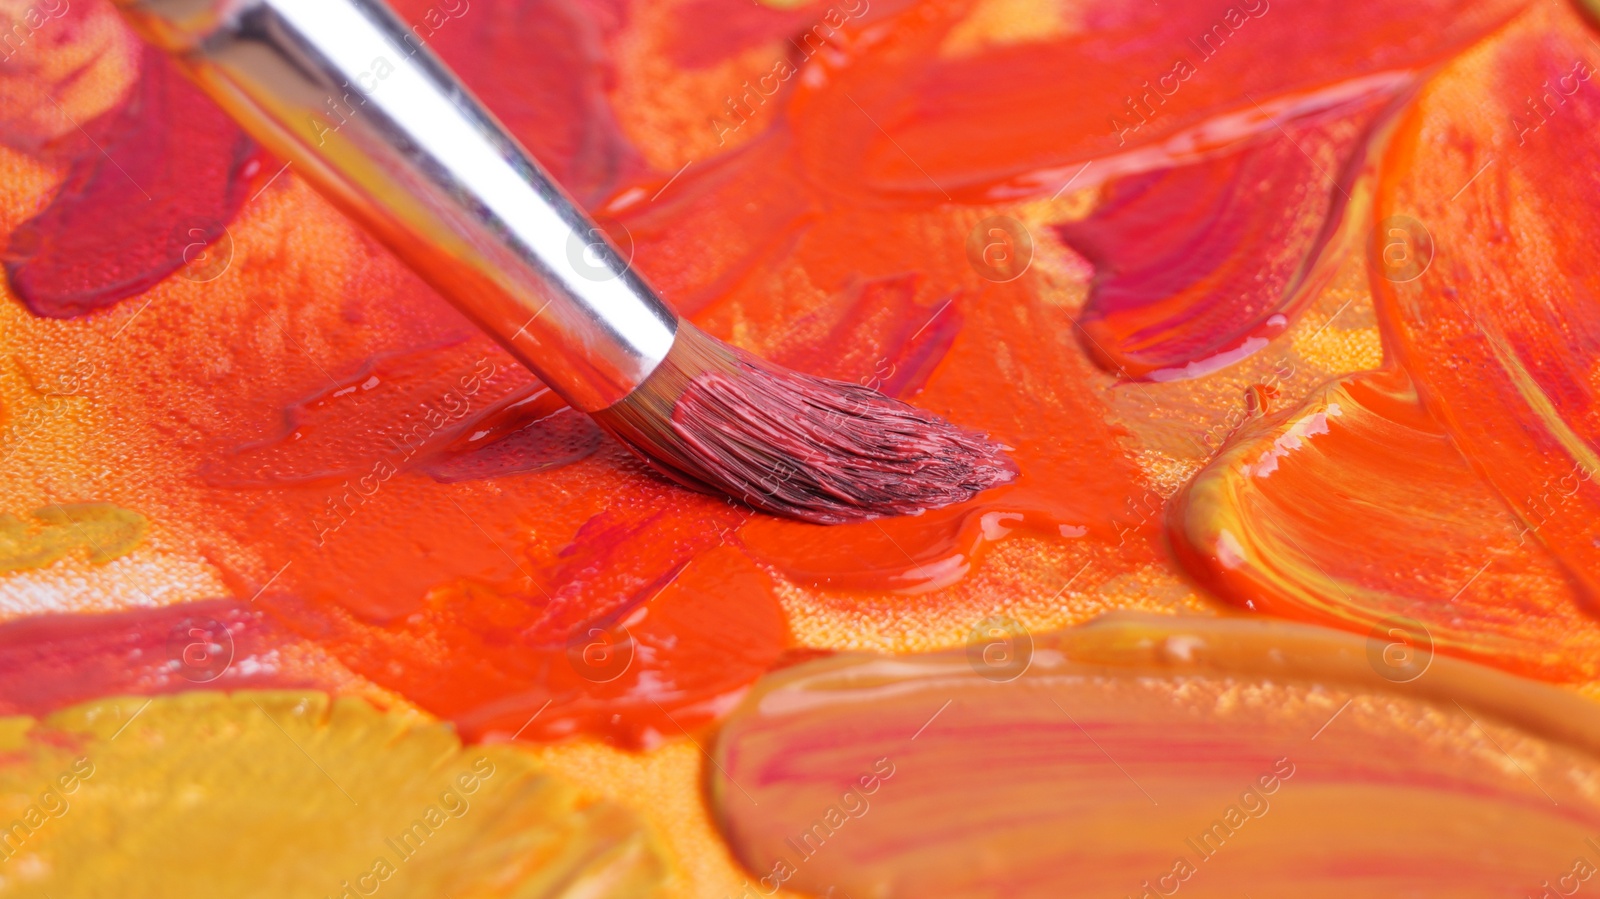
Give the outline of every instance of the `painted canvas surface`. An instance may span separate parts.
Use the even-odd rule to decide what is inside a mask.
[[[398,0],[418,52],[436,53],[591,213],[651,285],[706,332],[789,368],[873,387],[1003,442],[1019,476],[958,506],[831,527],[783,520],[664,481],[532,376],[133,35],[109,0],[0,0],[0,897],[820,897],[1552,897],[1600,887],[1600,144],[1600,10],[1571,0]],[[381,84],[373,79],[327,101],[317,126],[338,130]]]

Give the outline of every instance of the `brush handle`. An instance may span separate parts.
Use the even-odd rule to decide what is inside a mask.
[[[677,318],[632,269],[604,234],[381,0],[115,0],[120,9],[146,39],[174,55],[199,85],[249,132],[374,235],[576,408],[592,413],[628,396],[664,360],[676,336]]]

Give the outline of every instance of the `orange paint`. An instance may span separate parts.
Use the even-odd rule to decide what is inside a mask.
[[[1089,160],[1096,163],[1076,185],[1082,188],[1119,173],[1146,170],[1212,153],[1255,131],[1274,129],[1267,117],[1302,111],[1385,84],[1394,85],[1460,51],[1521,9],[1521,0],[1435,0],[1382,6],[1381,12],[1351,17],[1348,5],[1336,0],[1168,5],[1081,1],[1064,7],[1058,34],[1021,42],[966,43],[956,40],[973,4],[960,0],[936,0],[849,36],[844,53],[820,57],[822,71],[796,101],[796,132],[804,161],[817,180],[844,194],[925,206],[949,196],[966,203],[1053,194]]]
[[[707,778],[715,813],[733,853],[752,874],[746,896],[773,892],[779,885],[810,895],[1058,897],[1064,895],[1224,897],[1243,895],[1477,897],[1537,895],[1585,854],[1592,875],[1600,808],[1586,782],[1600,748],[1592,703],[1563,690],[1450,659],[1435,659],[1427,678],[1403,685],[1382,677],[1355,636],[1280,622],[1123,615],[1037,639],[1027,671],[986,670],[981,656],[960,649],[891,658],[853,653],[794,667],[765,680],[718,734]]]
[[[1600,154],[1592,137],[1600,123],[1600,67],[1591,26],[1569,4],[1535,5],[1494,40],[1451,64],[1430,83],[1407,114],[1388,153],[1374,217],[1389,253],[1433,252],[1428,271],[1407,281],[1374,278],[1375,296],[1396,356],[1417,381],[1422,396],[1471,461],[1531,531],[1578,579],[1591,603],[1600,595],[1600,451],[1600,268],[1589,248],[1600,221],[1595,201],[1600,189],[1593,176]]]
[[[1347,376],[1316,391],[1306,403],[1245,427],[1193,482],[1171,512],[1170,532],[1177,555],[1211,590],[1252,610],[1348,629],[1406,652],[1405,641],[1421,641],[1429,648],[1553,680],[1585,681],[1600,673],[1600,626],[1586,608],[1578,588],[1552,555],[1473,468],[1444,428],[1422,405],[1405,372],[1395,370]]]
[[[1341,3],[1251,5],[1222,45],[1190,50],[1223,12],[1083,2],[1058,32],[1010,41],[970,37],[975,4],[941,0],[844,16],[823,40],[782,41],[787,30],[828,13],[744,9],[713,30],[690,27],[720,14],[698,1],[649,17],[627,3],[482,1],[458,18],[420,1],[404,4],[419,32],[610,228],[661,293],[713,335],[804,371],[871,384],[1011,446],[1020,477],[957,508],[830,529],[774,519],[669,485],[598,434],[388,256],[285,175],[243,207],[257,240],[205,291],[170,289],[117,339],[118,378],[140,386],[126,408],[164,463],[117,476],[178,495],[227,591],[364,678],[477,735],[554,739],[584,733],[635,746],[716,720],[759,675],[793,656],[784,591],[816,588],[832,603],[910,619],[959,604],[993,605],[978,578],[997,543],[1024,533],[1051,551],[1099,561],[1084,588],[1149,570],[1173,577],[1148,450],[1126,421],[1128,390],[1087,358],[1081,345],[1114,336],[1119,369],[1183,369],[1283,332],[1324,274],[1321,257],[1341,223],[1371,121],[1429,69],[1507,21],[1517,4],[1433,0],[1350,21]],[[613,104],[622,57],[669,46],[645,62],[685,75],[741,65],[776,45],[754,76],[785,62],[796,71],[758,101],[775,114],[741,125],[737,145],[674,170],[652,170],[640,151],[639,120]],[[1146,230],[1117,220],[1142,177],[1160,186],[1161,238],[1203,239],[1175,304],[1095,297],[1085,315],[1063,284],[1085,272],[1055,237],[1085,248],[1103,288],[1142,264]],[[1003,213],[1030,228],[1034,266],[1008,281],[970,251],[979,223]],[[1485,648],[1463,634],[1463,652],[1523,669],[1555,664],[1529,656],[1526,634],[1505,626]],[[1077,174],[1077,189],[1107,185],[1098,213],[1070,224],[1051,202]],[[704,107],[674,95],[676,120],[713,124],[726,111],[719,93]],[[1277,142],[1280,127],[1315,149],[1312,160]],[[1296,238],[1280,255],[1257,253],[1285,228]],[[1206,582],[1240,600],[1247,589],[1219,576]],[[108,323],[94,312],[69,324],[87,329]]]

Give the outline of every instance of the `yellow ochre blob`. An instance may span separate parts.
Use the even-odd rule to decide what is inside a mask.
[[[573,787],[547,774],[530,755],[509,746],[462,746],[451,728],[412,713],[381,713],[363,701],[312,692],[197,692],[155,698],[123,697],[91,701],[39,720],[20,716],[0,720],[0,897],[291,897],[461,899],[472,897],[645,897],[655,895],[663,873],[656,846],[630,813],[610,802],[584,801]]]
[[[148,528],[148,521],[141,513],[108,503],[77,503],[46,506],[30,513],[31,523],[8,513],[0,513],[0,571],[12,571],[44,567],[77,550],[85,550],[90,564],[103,564],[133,551],[141,542]]]

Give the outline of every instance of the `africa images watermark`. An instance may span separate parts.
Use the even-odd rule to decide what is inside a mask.
[[[1557,78],[1554,87],[1548,79],[1543,84],[1544,92],[1536,98],[1530,95],[1525,102],[1531,115],[1527,120],[1513,114],[1511,118],[1511,126],[1517,132],[1518,146],[1525,146],[1530,134],[1536,132],[1553,117],[1560,113],[1560,107],[1566,105],[1565,97],[1574,95],[1591,77],[1593,73],[1590,67],[1580,59],[1573,63],[1569,73]]]
[[[727,136],[743,127],[754,114],[757,105],[762,105],[796,74],[799,66],[788,58],[775,60],[768,72],[755,79],[757,84],[752,85],[748,79],[742,83],[743,91],[737,99],[730,95],[725,101],[729,116],[735,121],[731,124],[714,116],[708,119],[720,145],[725,144]],[[825,46],[828,39],[850,19],[861,19],[870,9],[870,0],[847,0],[825,10],[818,23],[789,40],[805,60],[809,60]]]
[[[876,760],[871,771],[860,776],[855,783],[841,794],[837,803],[829,806],[799,836],[786,838],[784,842],[795,853],[793,861],[781,855],[774,861],[770,874],[759,879],[759,888],[746,881],[741,892],[727,899],[755,899],[777,893],[785,882],[792,878],[803,864],[818,853],[850,820],[864,817],[870,809],[870,803],[865,797],[876,792],[895,772],[895,766],[887,756]]]
[[[1172,896],[1199,870],[1199,865],[1211,859],[1252,820],[1264,817],[1270,810],[1270,803],[1266,797],[1276,793],[1295,773],[1296,767],[1288,757],[1274,761],[1272,771],[1259,777],[1240,794],[1239,802],[1226,808],[1222,815],[1196,836],[1186,839],[1184,848],[1194,850],[1196,860],[1192,862],[1187,854],[1178,855],[1169,872],[1158,877],[1154,885],[1148,880],[1142,881],[1143,890],[1136,896],[1129,894],[1129,899],[1155,899],[1159,896]]]
[[[367,69],[354,76],[355,86],[348,81],[341,82],[342,95],[338,97],[328,96],[324,103],[326,118],[313,112],[308,116],[312,134],[315,138],[318,146],[324,146],[329,135],[337,132],[366,105],[368,100],[395,71],[394,64],[383,55],[373,58]],[[424,14],[422,23],[414,26],[402,38],[409,48],[408,57],[413,56],[442,28],[451,21],[462,17],[470,8],[470,0],[442,0],[438,5],[429,8]]]
[[[1130,119],[1126,123],[1113,114],[1110,119],[1111,133],[1117,137],[1120,146],[1125,145],[1129,133],[1138,130],[1156,116],[1163,105],[1198,71],[1198,64],[1186,56],[1180,56],[1173,63],[1168,72],[1157,77],[1153,86],[1149,81],[1142,82],[1142,90],[1128,96],[1125,102]],[[1215,56],[1225,42],[1246,26],[1251,19],[1260,19],[1270,10],[1270,0],[1259,0],[1228,7],[1216,23],[1189,42],[1199,54],[1199,61],[1203,62]]]
[[[49,820],[62,818],[70,808],[70,804],[62,795],[75,793],[83,780],[88,780],[95,772],[94,764],[86,757],[80,757],[66,770],[53,779],[39,792],[37,801],[30,805],[0,833],[0,863],[8,861],[20,852],[29,839],[46,825]]]
[[[49,423],[62,417],[73,407],[72,400],[88,400],[87,386],[95,379],[97,373],[94,364],[79,354],[70,372],[57,373],[57,387],[43,389],[37,401],[13,409],[4,431],[0,431],[0,446],[10,446],[10,450],[0,457],[0,462],[8,461],[20,448],[45,429]]]
[[[440,792],[438,804],[427,806],[418,817],[396,835],[385,840],[386,853],[380,853],[366,871],[356,877],[354,886],[349,880],[341,881],[342,890],[336,895],[327,894],[327,899],[353,899],[373,895],[399,870],[399,866],[414,856],[449,820],[462,818],[470,810],[470,802],[464,797],[476,792],[495,772],[495,766],[486,756],[474,760],[471,771],[463,771],[451,781],[453,785]],[[391,862],[389,852],[395,858]]]
[[[1530,890],[1526,894],[1529,899],[1555,899],[1576,894],[1584,883],[1591,879],[1600,868],[1586,856],[1577,856],[1573,862],[1569,871],[1557,876],[1554,885],[1548,879],[1543,881],[1538,891]],[[1600,857],[1600,844],[1593,838],[1586,838],[1584,843]]]
[[[1582,483],[1592,480],[1594,471],[1578,460],[1567,473],[1558,479],[1547,477],[1540,485],[1541,492],[1536,496],[1532,494],[1528,495],[1527,514],[1516,522],[1523,526],[1515,534],[1517,547],[1523,545],[1529,532],[1537,536],[1541,528],[1560,513],[1571,497],[1576,494]]]
[[[55,2],[43,2],[28,8],[21,17],[5,25],[0,35],[0,60],[10,61],[33,36],[44,28],[50,21],[62,18],[71,9],[68,0],[55,0]]]

